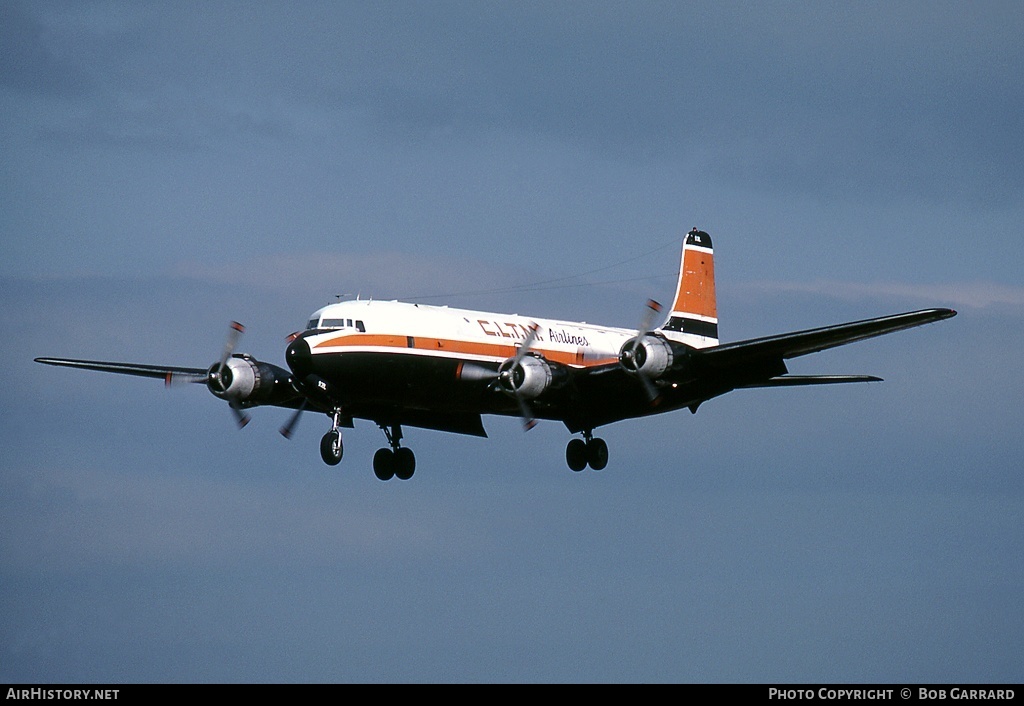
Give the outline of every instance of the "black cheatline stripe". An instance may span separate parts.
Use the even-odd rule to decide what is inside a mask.
[[[676,316],[673,316],[663,330],[714,338],[718,339],[718,325],[716,323]]]

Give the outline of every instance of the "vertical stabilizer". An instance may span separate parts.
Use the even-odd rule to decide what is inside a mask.
[[[698,348],[718,345],[718,321],[717,316],[712,242],[709,234],[694,228],[687,235],[683,245],[678,285],[668,321],[660,330],[670,338]]]

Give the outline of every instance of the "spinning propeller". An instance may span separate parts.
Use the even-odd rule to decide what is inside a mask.
[[[620,362],[626,370],[635,374],[640,381],[648,398],[652,403],[656,403],[659,396],[653,384],[643,368],[646,354],[642,344],[644,338],[650,333],[656,316],[662,312],[662,306],[656,300],[649,299],[636,336],[632,341],[632,346],[624,347],[620,354]]]
[[[523,374],[521,365],[523,360],[536,340],[539,327],[532,322],[527,337],[519,347],[515,355],[511,360],[503,363],[498,373],[498,382],[504,389],[515,397],[520,410],[524,431],[528,431],[537,425],[537,421],[533,416],[531,411],[519,388]]]
[[[227,399],[240,429],[245,427],[251,419],[249,415],[245,414],[236,400],[226,396],[233,380],[233,375],[228,362],[241,336],[245,332],[245,327],[237,321],[231,321],[223,352],[219,360],[208,369],[205,374],[189,372],[168,372],[165,377],[165,386],[171,387],[181,383],[204,383],[214,395]]]

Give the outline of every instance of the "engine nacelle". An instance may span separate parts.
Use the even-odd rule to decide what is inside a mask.
[[[279,367],[264,363],[245,355],[237,355],[228,359],[223,366],[216,362],[209,370],[207,384],[209,390],[216,396],[241,406],[251,406],[262,404],[283,402],[298,396],[291,384],[291,374]]]
[[[665,373],[673,364],[675,357],[671,344],[664,339],[649,335],[628,340],[620,349],[619,362],[627,372],[642,375],[649,379],[657,379]]]
[[[500,367],[498,373],[498,382],[502,390],[506,393],[526,399],[535,399],[551,386],[557,377],[556,372],[548,362],[543,359],[530,355],[526,355],[521,358],[517,364],[514,359],[506,360]]]

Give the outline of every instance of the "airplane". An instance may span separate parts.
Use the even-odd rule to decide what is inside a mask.
[[[353,300],[331,304],[312,312],[304,329],[289,336],[285,356],[288,370],[233,351],[245,327],[233,322],[221,357],[207,369],[42,357],[34,360],[45,364],[163,379],[168,386],[178,382],[204,383],[212,394],[228,403],[241,428],[250,420],[246,411],[257,406],[276,406],[295,410],[279,432],[289,439],[304,410],[326,413],[332,425],[319,444],[322,461],[333,466],[341,462],[344,450],[341,429],[354,427],[353,419],[372,420],[384,433],[388,444],[373,455],[373,471],[380,480],[412,478],[417,463],[411,448],[402,445],[404,426],[486,437],[482,414],[519,416],[526,431],[540,419],[561,421],[573,436],[565,448],[566,464],[574,471],[605,469],[610,458],[607,443],[593,434],[599,427],[623,420],[688,408],[693,414],[706,401],[737,389],[881,381],[870,375],[790,375],[785,361],[803,355],[956,316],[954,309],[933,308],[730,343],[719,343],[712,242],[709,233],[694,228],[684,238],[675,297],[666,314],[659,303],[649,300],[638,330],[395,301]]]

